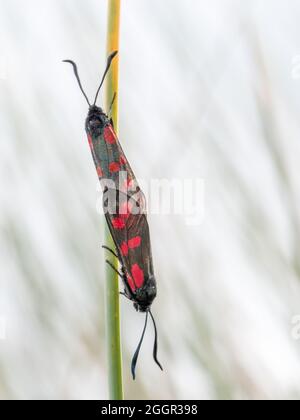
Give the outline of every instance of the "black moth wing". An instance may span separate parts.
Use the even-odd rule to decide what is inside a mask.
[[[154,276],[150,238],[149,226],[145,212],[145,201],[144,194],[140,190],[133,195],[126,194],[118,191],[117,196],[116,214],[105,210],[105,216],[122,264],[127,274],[129,275],[133,282],[129,287],[132,294],[135,295],[137,290],[145,286],[148,279]],[[136,211],[127,215],[124,219],[122,219],[122,211],[120,211],[121,203],[127,203],[130,208],[132,204]],[[104,195],[104,208],[109,210],[110,193],[112,197],[116,197],[116,193],[107,190]],[[116,229],[115,220],[124,220],[125,227],[121,229]],[[132,268],[134,267],[139,267],[139,278],[137,282]],[[135,246],[130,248],[130,241],[135,241]],[[139,214],[133,214],[138,210]],[[144,281],[141,280],[143,276]]]
[[[110,163],[119,161],[119,171],[112,174],[110,178],[114,183],[113,189],[108,185],[104,191],[103,204],[107,222],[121,261],[125,274],[124,278],[125,288],[129,293],[126,294],[139,305],[140,310],[146,310],[151,304],[156,295],[156,283],[154,275],[149,229],[146,212],[146,200],[144,194],[138,184],[133,171],[125,155],[117,136],[114,134],[113,153],[108,153]],[[114,131],[110,123],[108,129]]]

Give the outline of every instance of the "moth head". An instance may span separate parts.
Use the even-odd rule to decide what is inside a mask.
[[[88,115],[86,121],[86,130],[91,134],[100,134],[100,133],[104,126],[107,118],[105,114],[101,108],[95,105],[91,105],[89,109]],[[99,131],[99,133],[96,132]]]
[[[154,275],[153,275],[146,279],[145,282],[144,286],[136,291],[136,301],[134,304],[135,309],[139,312],[146,312],[150,309],[151,305],[157,294],[156,283],[156,281]]]

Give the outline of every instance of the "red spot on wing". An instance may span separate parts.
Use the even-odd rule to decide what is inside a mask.
[[[134,189],[135,185],[135,180],[133,179],[129,179],[127,185],[127,187],[130,191],[130,189]]]
[[[119,160],[119,161],[121,165],[125,165],[127,162],[126,158],[124,157],[126,156],[121,155],[120,159]]]
[[[122,218],[126,219],[130,216],[131,212],[131,208],[130,204],[126,201],[121,204],[119,208],[119,213]]]
[[[126,226],[126,222],[128,218],[130,215],[130,211],[129,207],[128,202],[124,202],[120,207],[119,212],[119,217],[114,217],[116,218],[112,219],[112,224],[115,229],[124,229]],[[126,242],[125,245],[127,246]]]
[[[112,219],[112,224],[115,229],[120,230],[125,228],[125,222],[123,218],[119,217]]]
[[[92,151],[94,147],[93,145],[92,138],[90,134],[88,134],[88,142],[91,149]]]
[[[108,144],[112,144],[116,143],[116,136],[111,126],[106,126],[104,129],[104,139]]]
[[[141,243],[142,240],[140,236],[138,236],[133,238],[128,241],[128,248],[130,249],[134,249],[140,247]]]
[[[109,167],[109,171],[112,173],[119,172],[120,170],[120,164],[117,162],[113,162],[111,163],[110,163]]]
[[[103,172],[100,166],[97,166],[97,173],[99,177],[103,177]]]
[[[125,257],[128,256],[129,250],[128,246],[126,242],[123,242],[122,246],[121,247],[121,251],[124,257],[125,255]]]
[[[129,214],[132,214],[133,213],[134,205],[130,200],[128,203],[128,210]]]
[[[130,191],[134,189],[134,183],[135,181],[129,178],[127,178],[124,182],[122,187],[122,191],[126,192]]]
[[[128,205],[127,201],[123,202],[122,202],[119,208],[119,213],[122,215],[127,215],[128,209]]]
[[[141,237],[137,236],[129,240],[127,243],[125,241],[121,246],[121,251],[124,257],[128,256],[129,252],[129,249],[133,249],[138,248],[141,244]]]
[[[144,280],[144,273],[142,269],[140,268],[138,264],[134,264],[131,269],[131,273],[135,284],[137,288],[139,288],[143,286]]]
[[[135,283],[134,282],[131,276],[127,275],[127,278],[130,289],[134,292],[136,289]]]
[[[125,192],[126,194],[128,190],[128,184],[129,180],[127,178],[125,181],[124,179],[123,185],[121,187],[121,191]]]

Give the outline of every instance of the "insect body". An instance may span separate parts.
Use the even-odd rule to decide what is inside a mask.
[[[121,274],[108,260],[107,262],[119,275],[123,280],[125,296],[132,301],[136,310],[146,313],[145,324],[139,344],[133,357],[131,367],[133,378],[135,378],[135,369],[139,353],[146,329],[149,313],[153,322],[155,333],[153,356],[156,363],[162,369],[157,359],[157,329],[150,307],[156,296],[157,292],[152,260],[149,228],[146,215],[146,204],[144,195],[139,186],[135,176],[115,133],[112,120],[100,107],[96,106],[97,98],[113,59],[118,52],[114,52],[108,57],[107,66],[93,104],[91,105],[81,85],[76,65],[72,60],[64,60],[72,65],[74,72],[80,88],[89,106],[89,110],[85,126],[91,151],[99,179],[103,189],[103,205],[106,219],[116,247],[116,252],[105,247],[109,251],[117,257],[121,265]],[[112,101],[111,110],[115,97],[115,95]]]

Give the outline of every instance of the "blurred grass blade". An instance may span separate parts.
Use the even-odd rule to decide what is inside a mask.
[[[110,400],[123,400],[122,364],[120,326],[119,286],[119,280],[116,274],[110,267],[106,268],[106,331],[107,353],[108,370],[109,396]],[[107,56],[114,51],[119,50],[120,3],[120,0],[108,0],[108,16],[107,39]],[[118,82],[119,56],[117,55],[113,62],[106,81],[106,111],[108,112],[112,99],[116,93],[116,95],[111,114],[113,119],[116,132],[118,132]],[[107,226],[105,223],[105,235],[107,247],[115,248]],[[116,267],[118,263],[117,259],[112,259],[110,254],[110,259]]]

